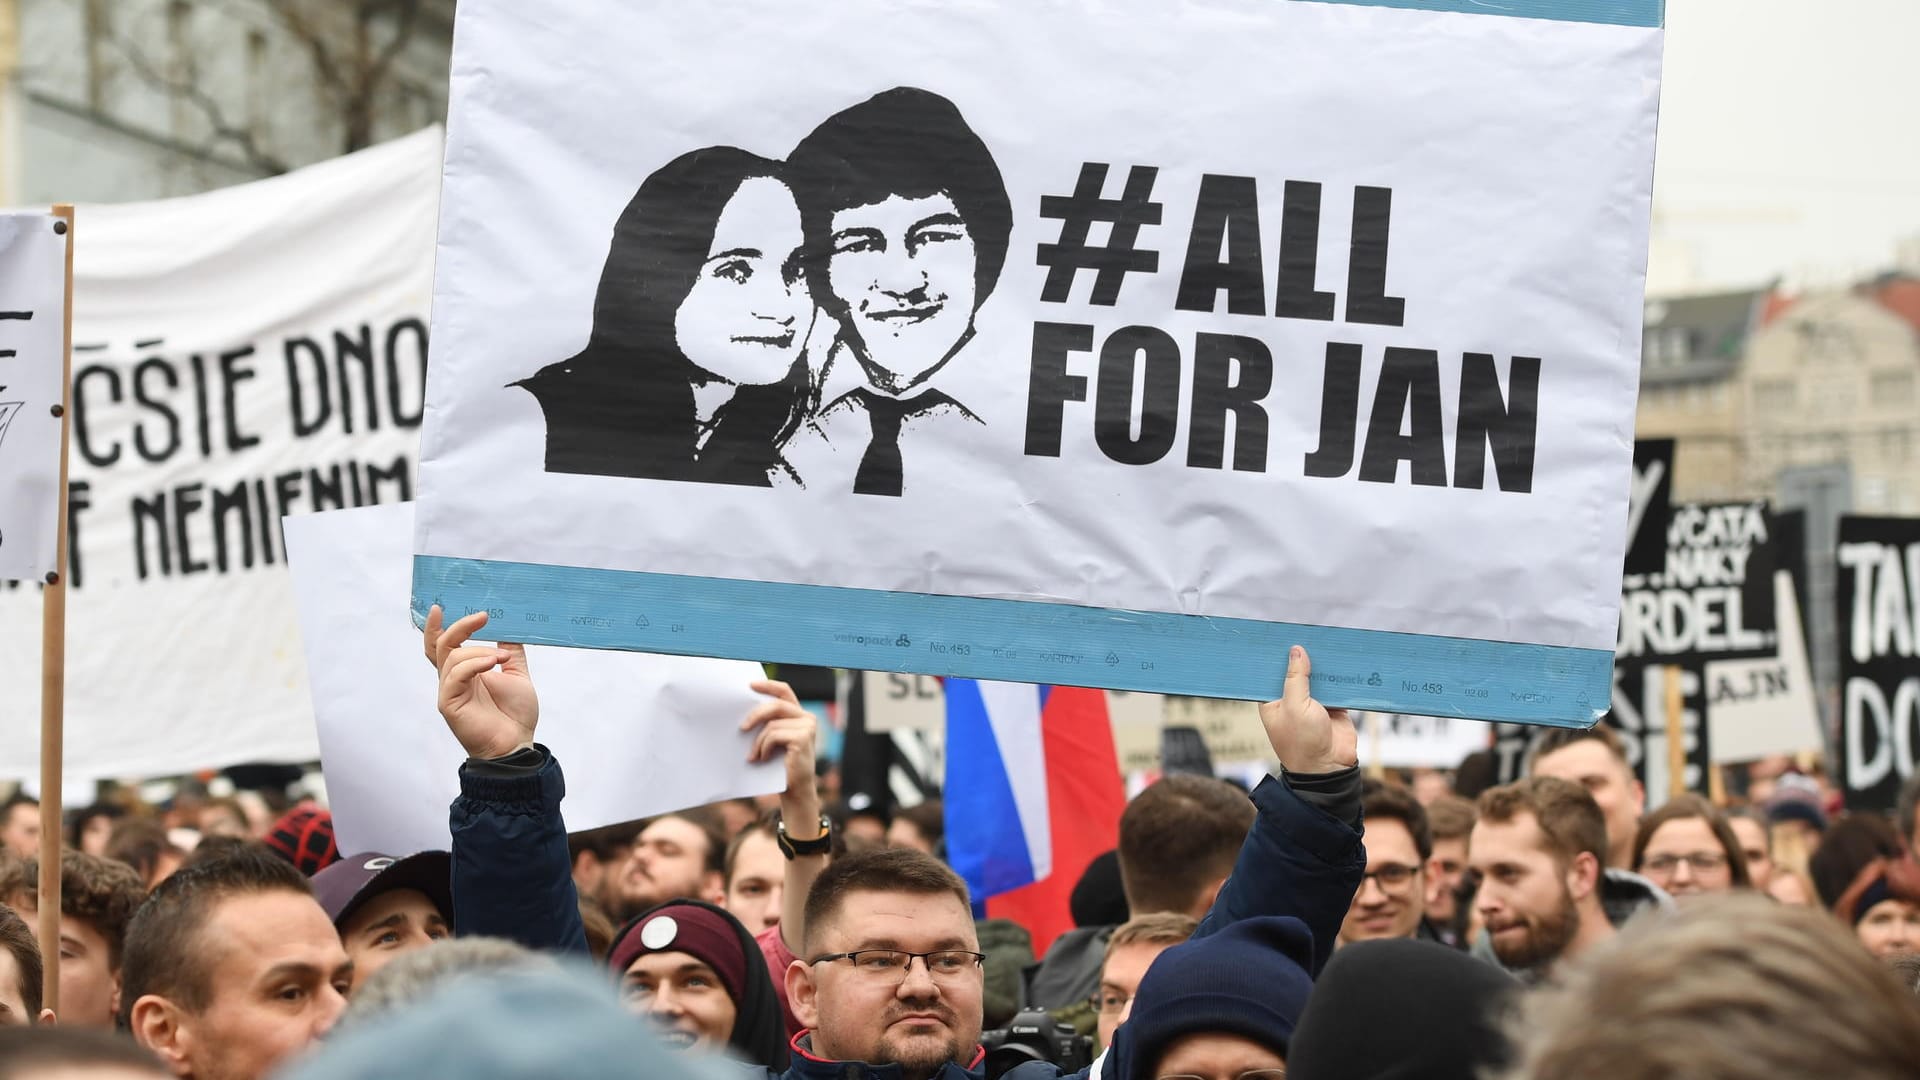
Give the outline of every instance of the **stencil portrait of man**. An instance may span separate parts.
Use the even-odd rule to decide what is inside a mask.
[[[924,90],[899,86],[830,116],[800,142],[788,159],[788,172],[802,210],[814,299],[839,328],[823,367],[818,410],[803,434],[820,445],[799,470],[806,486],[838,489],[849,472],[855,493],[900,496],[905,487],[904,436],[943,424],[977,426],[982,420],[942,387],[943,374],[974,337],[976,316],[998,281],[1007,253],[1013,215],[1004,180],[992,154],[950,100]]]

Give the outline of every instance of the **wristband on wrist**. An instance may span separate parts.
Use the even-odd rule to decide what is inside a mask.
[[[790,861],[801,856],[824,855],[831,851],[831,819],[823,813],[819,820],[820,832],[816,838],[808,840],[795,840],[788,833],[785,821],[781,819],[776,828],[776,842],[784,856]]]

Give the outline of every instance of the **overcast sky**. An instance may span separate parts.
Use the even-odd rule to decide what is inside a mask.
[[[1834,284],[1892,266],[1900,239],[1920,243],[1920,0],[1668,0],[1665,68],[1657,160],[1652,290],[1764,282],[1777,275],[1793,283]]]

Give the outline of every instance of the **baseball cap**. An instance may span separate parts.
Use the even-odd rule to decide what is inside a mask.
[[[336,927],[340,927],[365,903],[384,893],[400,889],[414,889],[426,895],[450,922],[453,910],[450,881],[451,857],[448,851],[429,850],[398,858],[380,853],[366,853],[342,858],[314,875],[311,882],[315,896]]]

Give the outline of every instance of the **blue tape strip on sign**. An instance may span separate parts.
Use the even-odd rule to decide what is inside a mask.
[[[1313,659],[1312,693],[1329,704],[1379,711],[1588,727],[1611,703],[1613,653],[1596,650],[1000,599],[977,598],[415,555],[412,612],[417,626],[436,602],[453,618],[484,608],[491,616],[487,639],[1255,700],[1275,699],[1281,690],[1290,645],[1304,644]]]
[[[1397,8],[1428,11],[1491,15],[1644,27],[1663,27],[1664,0],[1311,0],[1318,2]]]

